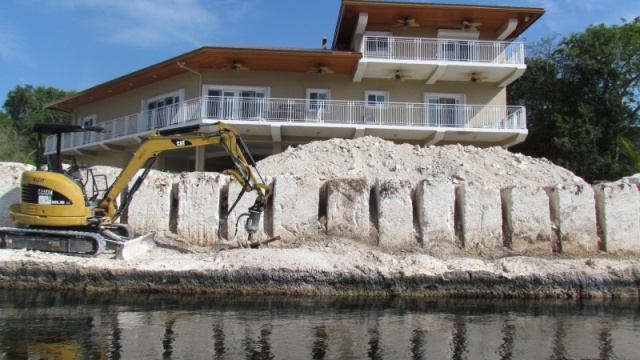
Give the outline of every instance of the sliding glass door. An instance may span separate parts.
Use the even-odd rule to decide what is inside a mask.
[[[260,117],[263,111],[265,94],[266,90],[240,89],[225,89],[212,87],[207,90],[207,116],[212,119],[229,120],[245,120],[254,119]]]

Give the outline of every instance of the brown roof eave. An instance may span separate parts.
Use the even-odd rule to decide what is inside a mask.
[[[260,47],[249,48],[241,47],[212,47],[206,46],[175,57],[87,89],[65,98],[46,104],[45,108],[55,110],[71,112],[79,106],[103,99],[184,73],[188,71],[178,65],[178,61],[185,61],[187,66],[191,65],[195,69],[209,68],[220,69],[223,63],[228,64],[234,59],[252,60],[256,70],[272,70],[259,63],[258,59],[279,59],[283,57],[297,57],[303,59],[307,59],[305,65],[291,70],[299,72],[308,70],[308,65],[333,59],[345,62],[354,66],[362,55],[347,51],[335,51],[319,49]],[[290,62],[277,61],[271,63],[277,71],[286,71],[288,68],[282,68],[283,64],[290,67]],[[319,61],[310,61],[315,58]]]

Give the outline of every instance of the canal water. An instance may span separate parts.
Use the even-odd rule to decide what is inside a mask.
[[[640,307],[637,300],[514,300],[367,298],[229,297],[120,294],[91,295],[75,293],[0,290],[0,359],[640,359]]]

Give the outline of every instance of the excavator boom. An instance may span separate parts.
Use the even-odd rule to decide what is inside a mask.
[[[144,179],[152,165],[160,154],[167,151],[217,144],[222,145],[235,164],[235,169],[226,170],[225,173],[231,175],[242,184],[246,192],[257,191],[258,197],[265,201],[269,190],[260,176],[255,163],[240,136],[234,128],[224,123],[217,123],[218,130],[208,133],[193,133],[194,128],[187,128],[188,134],[172,134],[168,135],[156,130],[144,141],[134,153],[117,178],[106,192],[98,207],[104,210],[107,215],[105,221],[114,222],[128,206],[133,195]],[[144,170],[132,186],[128,193],[127,199],[121,204],[120,208],[116,209],[115,204],[118,197],[136,175],[140,169]]]

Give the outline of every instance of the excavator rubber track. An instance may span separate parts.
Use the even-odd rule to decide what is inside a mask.
[[[0,248],[13,249],[23,249],[62,253],[81,256],[95,256],[104,250],[106,245],[106,241],[100,234],[80,231],[65,231],[45,229],[16,228],[6,227],[0,227]]]

